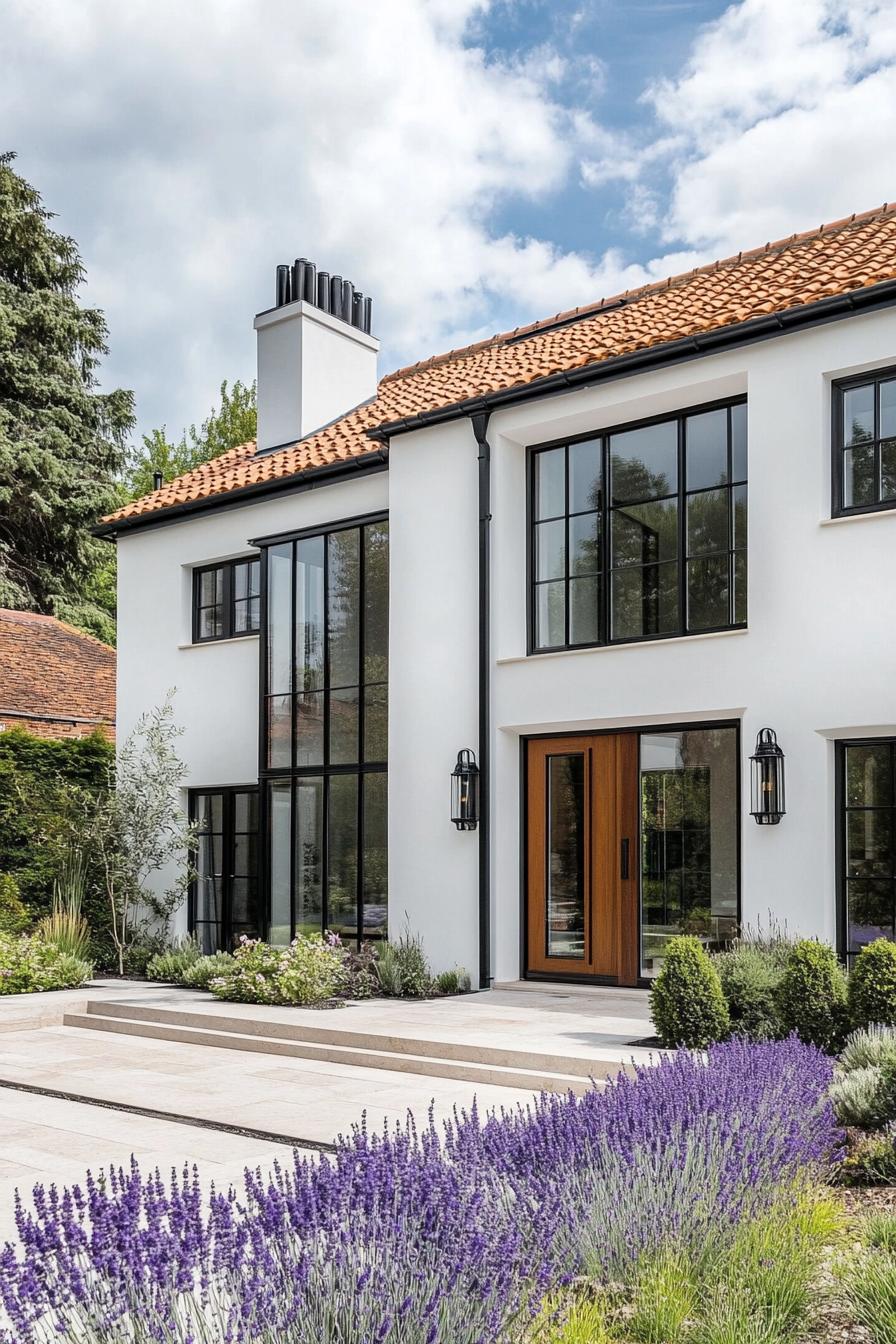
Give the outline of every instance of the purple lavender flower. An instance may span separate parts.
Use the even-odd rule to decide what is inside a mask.
[[[770,1203],[789,1181],[829,1160],[839,1140],[827,1093],[832,1064],[819,1051],[793,1040],[763,1046],[737,1041],[713,1048],[706,1059],[681,1052],[580,1098],[543,1096],[536,1105],[482,1120],[475,1108],[439,1132],[432,1121],[419,1132],[412,1122],[375,1136],[363,1124],[325,1160],[300,1156],[268,1178],[246,1172],[243,1191],[203,1195],[196,1172],[142,1175],[136,1163],[87,1178],[84,1189],[35,1188],[30,1209],[17,1202],[18,1245],[0,1253],[0,1299],[7,1321],[1,1344],[43,1344],[66,1338],[96,1344],[348,1344],[488,1344],[509,1337],[552,1289],[576,1272],[625,1273],[643,1251],[672,1242],[688,1248],[729,1234],[740,1218]]]

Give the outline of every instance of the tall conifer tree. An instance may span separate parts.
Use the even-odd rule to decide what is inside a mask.
[[[107,328],[101,311],[81,306],[76,295],[85,273],[75,241],[52,230],[39,193],[13,169],[14,154],[0,154],[0,605],[56,615],[113,642],[112,598],[103,577],[111,570],[107,544],[92,537],[91,526],[120,501],[127,435],[134,424],[132,392],[121,390],[101,394],[97,382],[98,364],[106,349]]]

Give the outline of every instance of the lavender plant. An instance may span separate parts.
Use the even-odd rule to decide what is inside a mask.
[[[32,1208],[17,1205],[18,1247],[7,1246],[0,1258],[0,1297],[8,1320],[1,1344],[45,1344],[65,1338],[84,1344],[412,1344],[517,1344],[546,1297],[582,1270],[625,1277],[644,1254],[677,1248],[692,1256],[703,1238],[718,1248],[744,1215],[772,1205],[783,1185],[830,1154],[839,1141],[828,1094],[831,1064],[821,1053],[794,1040],[772,1045],[727,1044],[702,1057],[679,1054],[580,1099],[543,1097],[536,1106],[481,1120],[475,1109],[439,1132],[432,1120],[419,1134],[411,1123],[375,1136],[362,1126],[327,1159],[301,1157],[269,1178],[247,1173],[242,1191],[203,1195],[196,1172],[165,1180],[132,1167],[88,1178],[84,1190],[35,1189]]]

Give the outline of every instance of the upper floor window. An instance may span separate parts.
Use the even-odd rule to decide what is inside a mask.
[[[193,581],[193,641],[200,642],[226,639],[259,632],[260,623],[260,560],[256,557],[227,562],[194,570]]]
[[[747,624],[747,492],[746,401],[740,400],[532,450],[530,457],[530,653],[713,631]]]
[[[835,515],[896,508],[896,369],[892,368],[834,383],[833,391],[833,511]]]

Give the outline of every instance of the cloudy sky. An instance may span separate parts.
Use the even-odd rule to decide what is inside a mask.
[[[254,376],[253,314],[272,302],[274,264],[305,254],[374,296],[375,331],[384,344],[380,370],[896,198],[896,0],[527,0],[0,0],[0,147],[18,152],[18,166],[80,245],[90,276],[84,297],[107,312],[111,347],[103,382],[134,388],[142,429],[165,423],[173,434],[208,412],[221,379]]]

